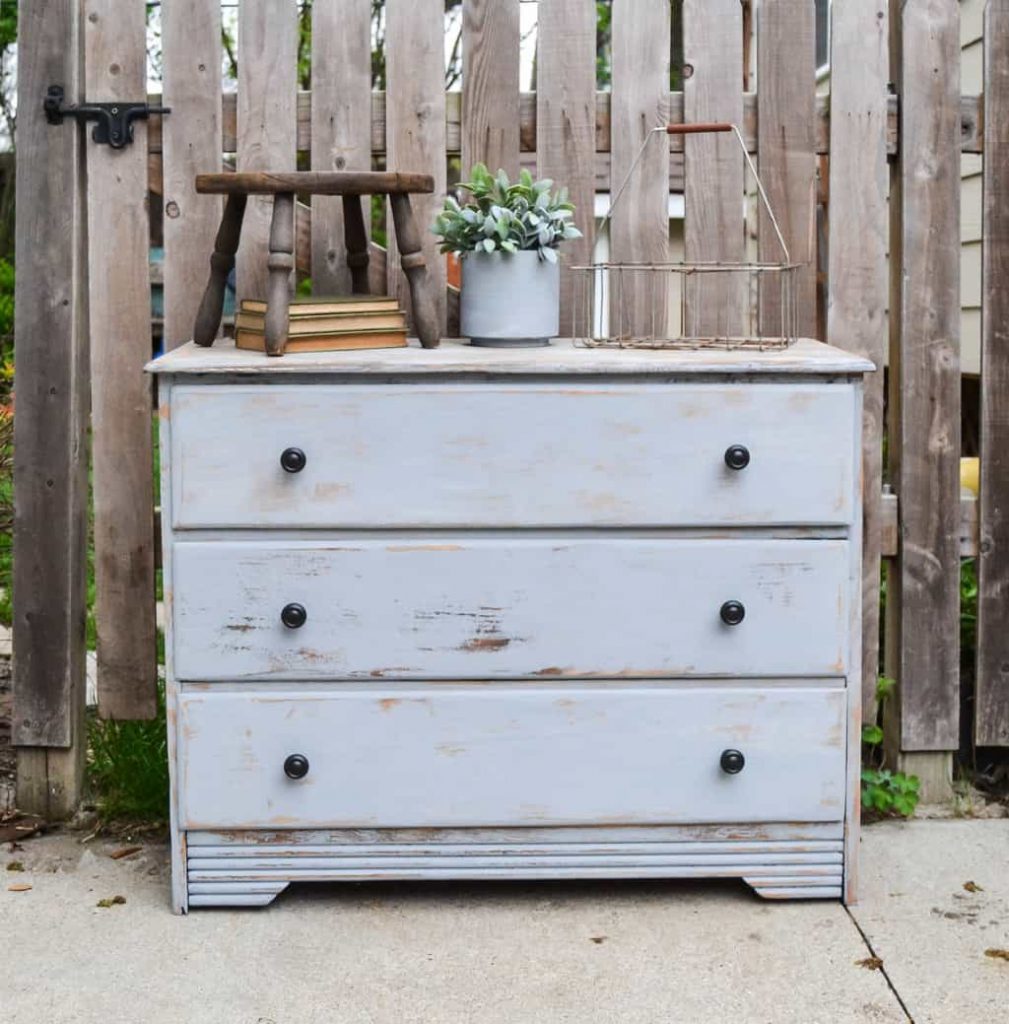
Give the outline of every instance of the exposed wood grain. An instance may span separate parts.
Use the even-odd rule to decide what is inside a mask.
[[[143,121],[133,126],[138,144],[121,152],[88,143],[88,188],[93,482],[99,713],[114,719],[149,718],[156,714],[153,500],[150,379],[141,371],[151,352],[148,219]],[[146,11],[139,5],[124,6],[115,0],[86,0],[84,25],[86,90],[89,97],[128,100],[144,94],[146,81]]]
[[[295,191],[319,195],[353,195],[430,193],[435,190],[434,178],[429,174],[361,171],[327,172],[312,172],[281,173],[259,172],[243,172],[199,175],[196,180],[196,191],[203,193],[266,195]]]
[[[444,331],[446,267],[435,237],[427,230],[441,205],[446,186],[444,57],[444,9],[441,0],[388,0],[386,37],[387,59],[387,165],[392,171],[428,174],[434,179],[434,195],[417,197],[412,206],[422,237],[422,248],[433,293],[439,330]],[[406,304],[409,296],[394,235],[389,233],[388,290]]]
[[[744,253],[743,192],[743,156],[733,134],[693,135],[685,140],[685,251],[688,261],[740,261]],[[742,83],[742,15],[739,0],[684,0],[684,121],[689,122],[727,122],[739,126],[743,120]],[[742,275],[704,275],[686,285],[686,333],[693,336],[737,336],[745,332],[747,321],[746,277]]]
[[[502,168],[514,180],[519,170],[519,139],[520,33],[519,0],[464,0],[462,34],[463,57],[462,100],[462,172],[465,178],[475,162],[483,162],[493,173]]]
[[[46,122],[39,99],[51,83],[63,82],[68,102],[82,101],[84,92],[79,67],[79,6],[55,0],[43,0],[21,8],[19,27],[18,97],[19,103],[16,228],[15,353],[18,405],[14,426],[14,642],[12,739],[18,750],[17,802],[22,811],[60,819],[76,809],[84,777],[85,586],[86,582],[88,384],[85,264],[86,252],[82,137],[73,123],[54,128]]]
[[[613,197],[627,180],[610,222],[610,249],[613,262],[660,262],[668,259],[668,174],[669,156],[666,136],[653,134],[651,129],[668,124],[670,29],[670,5],[664,0],[614,0],[612,18],[612,150],[610,191]],[[663,275],[632,273],[618,276],[609,274],[610,333],[640,337],[665,336],[668,285]],[[629,180],[632,163],[647,137],[647,148]]]
[[[895,9],[891,27],[891,75],[901,99],[901,146],[891,174],[889,440],[890,477],[900,502],[900,550],[889,576],[887,611],[888,650],[900,697],[887,705],[898,720],[891,721],[891,735],[905,752],[955,750],[959,743],[959,458],[960,454],[959,305],[959,201],[960,161],[958,4],[953,0],[929,0]]]
[[[862,705],[864,721],[875,721],[875,688],[878,669],[882,462],[884,361],[886,356],[888,287],[886,264],[887,248],[887,87],[889,71],[887,0],[854,0],[832,6],[832,18],[831,131],[828,262],[827,339],[833,344],[868,358],[878,368],[866,376],[863,393],[863,446]]]
[[[587,324],[576,325],[576,284],[566,266],[589,262],[594,231],[595,87],[595,52],[596,6],[593,0],[541,0],[538,10],[536,140],[538,176],[554,179],[558,186],[567,187],[575,209],[574,221],[583,233],[583,238],[565,243],[562,252],[560,330],[562,337],[587,332]]]
[[[1009,290],[1009,50],[1009,0],[987,0],[984,33],[985,104],[984,115],[982,278],[980,525],[975,739],[978,745],[1009,747],[1009,526]]]
[[[236,153],[239,172],[290,172],[296,168],[296,98],[297,14],[296,5],[277,5],[269,0],[242,0],[238,14],[239,55]],[[260,197],[249,202],[237,262],[237,298],[266,297],[268,273],[267,261],[269,230],[273,205],[272,200]]]
[[[219,171],[223,154],[217,140],[222,130],[221,67],[221,13],[219,0],[177,0],[162,7],[164,99],[172,111],[161,128],[164,151],[164,343],[169,349],[191,338],[204,281],[207,257],[211,252],[223,205],[217,197],[196,195],[194,181],[196,174]]]
[[[315,0],[312,7],[312,48],[311,167],[313,171],[371,171],[371,0]],[[312,197],[312,283],[315,294],[342,294],[352,291],[352,274],[348,266],[343,217],[344,204],[320,197]]]
[[[815,45],[814,0],[765,0],[757,7],[757,73],[759,110],[758,171],[791,257],[791,261],[802,265],[793,274],[797,336],[817,336],[816,268]],[[776,274],[761,280],[758,313],[761,335],[778,336],[782,332],[781,282]],[[760,204],[758,216],[758,258],[775,263],[784,257],[767,212]],[[861,65],[861,56],[854,50],[847,59],[856,66]]]
[[[203,374],[233,374],[254,378],[265,373],[290,375],[292,379],[322,375],[340,378],[379,373],[398,378],[456,373],[479,373],[485,376],[506,378],[527,375],[655,375],[678,379],[706,375],[752,375],[771,380],[797,373],[812,378],[859,377],[873,365],[861,358],[814,340],[801,339],[790,347],[760,351],[709,347],[677,350],[674,354],[661,350],[607,347],[588,350],[570,339],[555,339],[549,348],[480,350],[455,338],[447,340],[440,351],[426,351],[416,347],[338,353],[302,353],[297,360],[279,360],[268,363],[226,341],[207,351],[190,344],[167,354],[147,366],[152,373]]]

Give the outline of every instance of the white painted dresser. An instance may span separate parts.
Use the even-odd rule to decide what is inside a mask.
[[[768,352],[587,350],[562,341],[547,349],[504,351],[463,346],[265,357],[227,347],[179,349],[151,364],[160,384],[163,526],[175,907],[268,904],[290,881],[384,879],[740,877],[764,897],[854,897],[858,830],[861,376],[870,364],[814,341],[801,341],[788,350]]]

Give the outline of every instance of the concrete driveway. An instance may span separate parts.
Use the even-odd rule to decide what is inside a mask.
[[[0,851],[0,866],[19,860],[25,870],[3,872],[0,896],[0,1019],[9,1024],[176,1022],[226,1024],[455,1024],[743,1022],[993,1022],[1009,1021],[1009,960],[985,952],[1009,948],[1009,821],[927,821],[873,825],[863,835],[863,902],[850,913],[836,903],[767,904],[738,883],[377,884],[309,887],[291,890],[265,911],[198,911],[183,919],[168,911],[166,851],[159,843],[118,861],[109,856],[122,844],[59,833],[24,842],[22,851]],[[881,969],[859,962],[881,957]],[[118,895],[126,902],[97,906]]]

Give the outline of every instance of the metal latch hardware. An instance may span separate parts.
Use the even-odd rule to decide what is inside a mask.
[[[94,142],[108,145],[114,149],[121,149],[134,142],[133,121],[140,119],[146,119],[152,114],[170,114],[170,108],[152,106],[147,103],[109,102],[64,106],[65,91],[61,85],[50,85],[43,104],[47,121],[54,125],[61,125],[65,117],[73,117],[79,122],[96,121],[92,136]]]

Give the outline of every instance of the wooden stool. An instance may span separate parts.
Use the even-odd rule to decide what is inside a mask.
[[[269,279],[264,342],[268,355],[281,356],[287,343],[290,275],[294,267],[294,203],[295,193],[342,196],[347,254],[354,293],[368,294],[368,240],[360,197],[383,194],[390,197],[395,232],[402,267],[410,289],[413,321],[423,348],[437,347],[440,337],[437,310],[422,251],[421,235],[413,216],[410,194],[432,194],[435,180],[427,174],[383,172],[302,172],[284,173],[252,172],[204,174],[196,177],[196,192],[228,196],[211,259],[211,271],[194,326],[194,339],[197,345],[212,346],[220,327],[227,277],[235,263],[247,197],[258,194],[274,195],[269,245]]]

